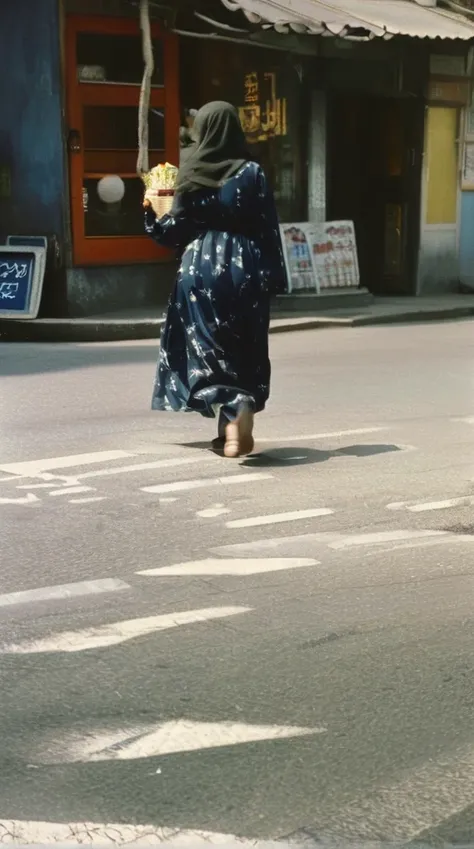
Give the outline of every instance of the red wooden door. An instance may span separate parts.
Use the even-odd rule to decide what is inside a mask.
[[[143,62],[138,21],[131,19],[71,16],[67,18],[67,114],[73,256],[75,265],[122,264],[153,261],[167,254],[143,234],[143,217],[141,205],[143,186],[135,171],[137,153],[138,109]],[[154,44],[155,65],[149,115],[150,151],[150,166],[166,161],[179,164],[179,118],[178,47],[177,38],[153,23],[152,32]],[[117,175],[122,179],[125,191],[122,201],[104,204],[97,191],[99,180],[108,175]]]

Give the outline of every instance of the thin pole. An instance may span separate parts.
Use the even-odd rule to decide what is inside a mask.
[[[149,0],[140,0],[140,25],[142,36],[142,48],[144,63],[144,72],[141,87],[138,114],[138,153],[136,169],[139,176],[149,171],[149,125],[148,120],[151,92],[151,86],[154,69],[154,62],[149,7]]]

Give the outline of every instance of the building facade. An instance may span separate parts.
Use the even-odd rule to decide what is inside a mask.
[[[249,143],[272,181],[282,222],[348,220],[355,222],[362,285],[380,294],[419,294],[454,289],[470,264],[472,241],[462,236],[473,216],[471,163],[474,153],[470,82],[474,25],[467,17],[418,6],[410,0],[397,0],[405,23],[367,22],[368,14],[362,9],[363,24],[342,8],[328,23],[302,17],[282,23],[275,21],[273,0],[258,0],[259,16],[252,0],[202,0],[193,4],[156,6],[152,22],[155,65],[149,114],[150,162],[178,162],[183,108],[197,108],[210,99],[228,99],[238,107]],[[84,315],[136,307],[152,309],[165,302],[175,272],[175,259],[143,235],[140,180],[136,177],[137,115],[143,64],[137,4],[123,0],[4,0],[0,12],[1,30],[8,35],[0,54],[0,84],[4,87],[0,117],[0,238],[15,234],[47,235],[49,246],[42,310],[43,315]],[[107,174],[120,175],[126,191],[120,203],[104,203],[96,187]]]

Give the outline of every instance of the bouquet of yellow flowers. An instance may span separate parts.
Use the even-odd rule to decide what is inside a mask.
[[[159,164],[146,173],[141,176],[145,186],[145,199],[149,200],[154,211],[157,216],[161,217],[169,212],[173,203],[174,193],[178,171],[178,168],[167,162],[164,164]]]

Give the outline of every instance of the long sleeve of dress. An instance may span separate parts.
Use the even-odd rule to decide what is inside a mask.
[[[159,244],[166,248],[177,249],[182,249],[196,237],[198,230],[196,221],[190,216],[179,202],[175,200],[171,212],[158,219],[151,206],[145,210],[145,232]]]
[[[264,264],[269,273],[268,278],[269,289],[271,294],[287,291],[287,276],[283,253],[278,216],[274,196],[263,171],[260,167],[257,174],[257,190],[259,202],[259,214],[261,229],[261,241]]]

